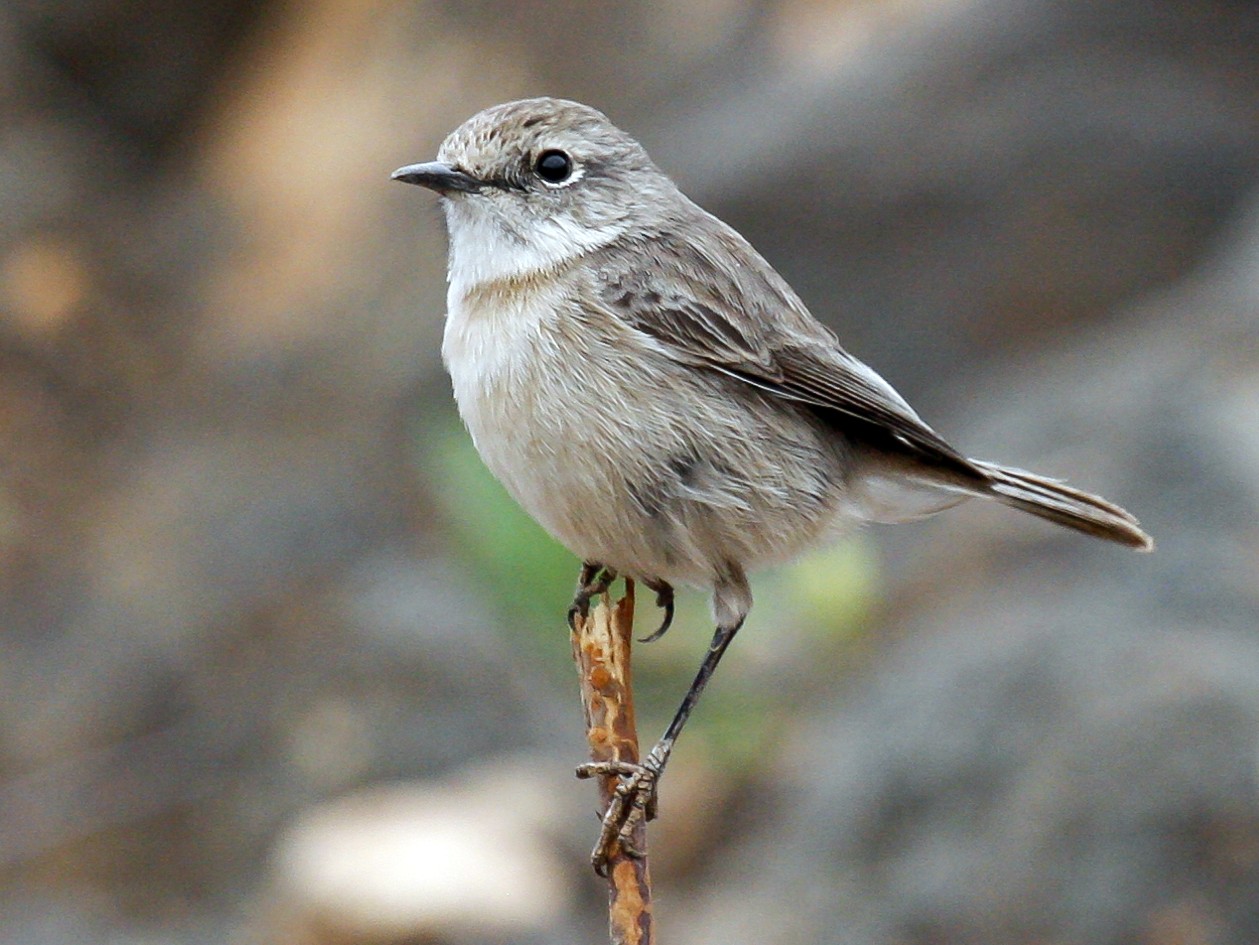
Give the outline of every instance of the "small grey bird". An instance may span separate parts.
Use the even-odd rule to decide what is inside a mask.
[[[737,232],[690,201],[650,159],[640,144],[593,108],[570,101],[540,97],[496,106],[474,116],[444,140],[435,162],[402,167],[392,177],[440,193],[449,233],[448,311],[442,350],[462,417],[486,465],[525,509],[584,562],[572,613],[582,612],[619,572],[655,590],[668,628],[674,584],[710,588],[717,630],[698,674],[671,725],[641,766],[621,766],[623,809],[608,814],[624,840],[631,820],[652,804],[658,776],[698,696],[752,606],[747,570],[791,558],[861,523],[911,521],[974,497],[988,498],[1085,533],[1145,551],[1153,544],[1130,513],[1098,497],[1024,471],[968,458],[934,432],[884,379],[844,350],[777,273]]]

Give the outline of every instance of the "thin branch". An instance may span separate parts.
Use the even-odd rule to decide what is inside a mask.
[[[572,637],[573,653],[580,679],[581,696],[586,720],[591,762],[639,762],[639,749],[635,720],[630,655],[634,606],[634,584],[627,579],[625,596],[611,607],[605,593],[587,618],[575,617]],[[636,855],[631,855],[615,839],[605,850],[605,838],[601,837],[593,858],[597,869],[607,877],[609,892],[609,926],[612,945],[652,945],[654,936],[645,820],[639,820],[630,839]],[[619,779],[613,775],[597,778],[602,809],[606,811],[616,791]]]

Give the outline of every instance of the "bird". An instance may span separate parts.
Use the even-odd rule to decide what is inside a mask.
[[[991,500],[1082,533],[1145,552],[1154,546],[1133,515],[1106,500],[1028,471],[967,457],[930,428],[886,380],[843,348],[834,333],[814,317],[786,281],[738,232],[688,199],[635,139],[590,105],[543,96],[496,105],[472,116],[442,141],[434,161],[402,166],[391,177],[439,194],[449,242],[447,310],[441,351],[462,420],[486,466],[525,510],[582,561],[570,622],[620,574],[654,590],[664,617],[652,640],[671,626],[675,585],[709,590],[715,628],[708,652],[668,728],[641,763],[582,766],[579,775],[617,775],[619,804],[605,814],[605,837],[627,846],[632,824],[654,813],[658,780],[700,695],[753,606],[748,571],[791,559],[867,523],[910,522],[973,498]]]

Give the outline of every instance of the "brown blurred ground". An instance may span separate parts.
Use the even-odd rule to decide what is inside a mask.
[[[767,754],[716,794],[692,773],[710,763],[699,739],[678,757],[657,843],[681,851],[661,872],[663,929],[685,941],[1236,943],[1259,941],[1259,591],[1259,14],[1245,2],[971,2],[438,3],[170,4],[15,0],[0,12],[0,921],[0,942],[441,940],[574,941],[599,935],[598,891],[583,868],[592,797],[566,778],[582,739],[560,617],[568,584],[532,588],[467,552],[440,471],[453,414],[438,358],[445,244],[432,203],[387,181],[393,167],[430,156],[445,133],[478,108],[526,94],[559,94],[592,102],[639,137],[691,195],[741,228],[854,350],[888,376],[936,427],[973,453],[1069,476],[1134,508],[1161,543],[1154,558],[1130,557],[992,510],[966,509],[928,525],[881,534],[883,599],[855,647],[812,641],[770,606],[758,613],[712,706],[768,706]],[[499,757],[503,772],[529,769],[551,792],[504,852],[561,851],[552,907],[507,931],[453,919],[357,931],[336,884],[305,889],[289,868],[343,809],[317,805],[364,790],[351,827],[390,782],[413,785],[416,812],[484,802],[466,768]],[[513,592],[553,626],[503,610]],[[493,542],[502,520],[496,508],[471,527]]]

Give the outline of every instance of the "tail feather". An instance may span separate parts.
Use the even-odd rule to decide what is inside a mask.
[[[1025,471],[972,459],[971,464],[988,477],[988,491],[998,501],[1063,526],[1142,551],[1151,551],[1155,547],[1152,538],[1141,529],[1136,518],[1125,510],[1101,498],[1070,487],[1060,482]]]

